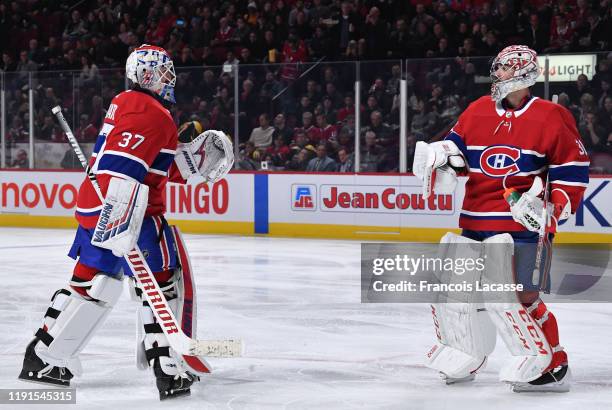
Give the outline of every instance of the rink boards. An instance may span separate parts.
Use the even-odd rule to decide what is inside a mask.
[[[258,234],[276,236],[378,240],[436,241],[448,230],[456,229],[464,191],[463,180],[453,195],[436,195],[423,202],[419,181],[413,176],[404,175],[276,173],[255,173],[237,172],[229,175],[227,179],[211,186],[204,184],[177,185],[169,184],[166,191],[167,217],[188,233],[211,233]],[[0,225],[38,227],[76,227],[73,217],[78,189],[83,177],[82,172],[64,171],[38,171],[2,170],[0,174]],[[557,242],[612,242],[612,193],[611,178],[592,176],[583,201],[575,215],[561,227]]]

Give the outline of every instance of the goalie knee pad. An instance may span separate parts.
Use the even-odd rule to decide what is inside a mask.
[[[42,343],[37,344],[35,350],[37,355],[45,362],[58,367],[66,367],[76,374],[81,374],[81,368],[78,356],[98,327],[100,327],[108,314],[116,303],[121,294],[122,288],[122,280],[99,273],[93,273],[90,268],[77,264],[70,288],[59,289],[53,296],[50,305],[45,314],[42,327],[36,332],[36,336]]]

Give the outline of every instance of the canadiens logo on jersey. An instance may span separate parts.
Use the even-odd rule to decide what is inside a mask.
[[[521,156],[521,151],[519,148],[508,146],[499,145],[487,148],[481,153],[479,164],[483,173],[491,177],[499,178],[518,173],[520,170],[518,163]]]

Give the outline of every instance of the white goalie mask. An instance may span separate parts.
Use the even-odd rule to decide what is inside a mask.
[[[175,103],[174,88],[176,81],[176,76],[172,60],[164,48],[143,44],[132,52],[129,56],[126,63],[126,75],[128,79],[142,88],[150,91],[158,95],[163,99],[170,102]]]
[[[493,82],[491,88],[491,96],[494,101],[499,102],[510,93],[519,90],[533,86],[540,73],[536,52],[528,47],[523,45],[513,45],[505,48],[498,54],[491,65],[490,74]]]

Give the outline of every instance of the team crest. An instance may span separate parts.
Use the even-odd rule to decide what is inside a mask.
[[[500,145],[496,146],[491,146],[483,151],[480,157],[480,167],[483,173],[491,177],[498,178],[519,173],[520,169],[517,163],[521,155],[520,149],[513,147]]]

